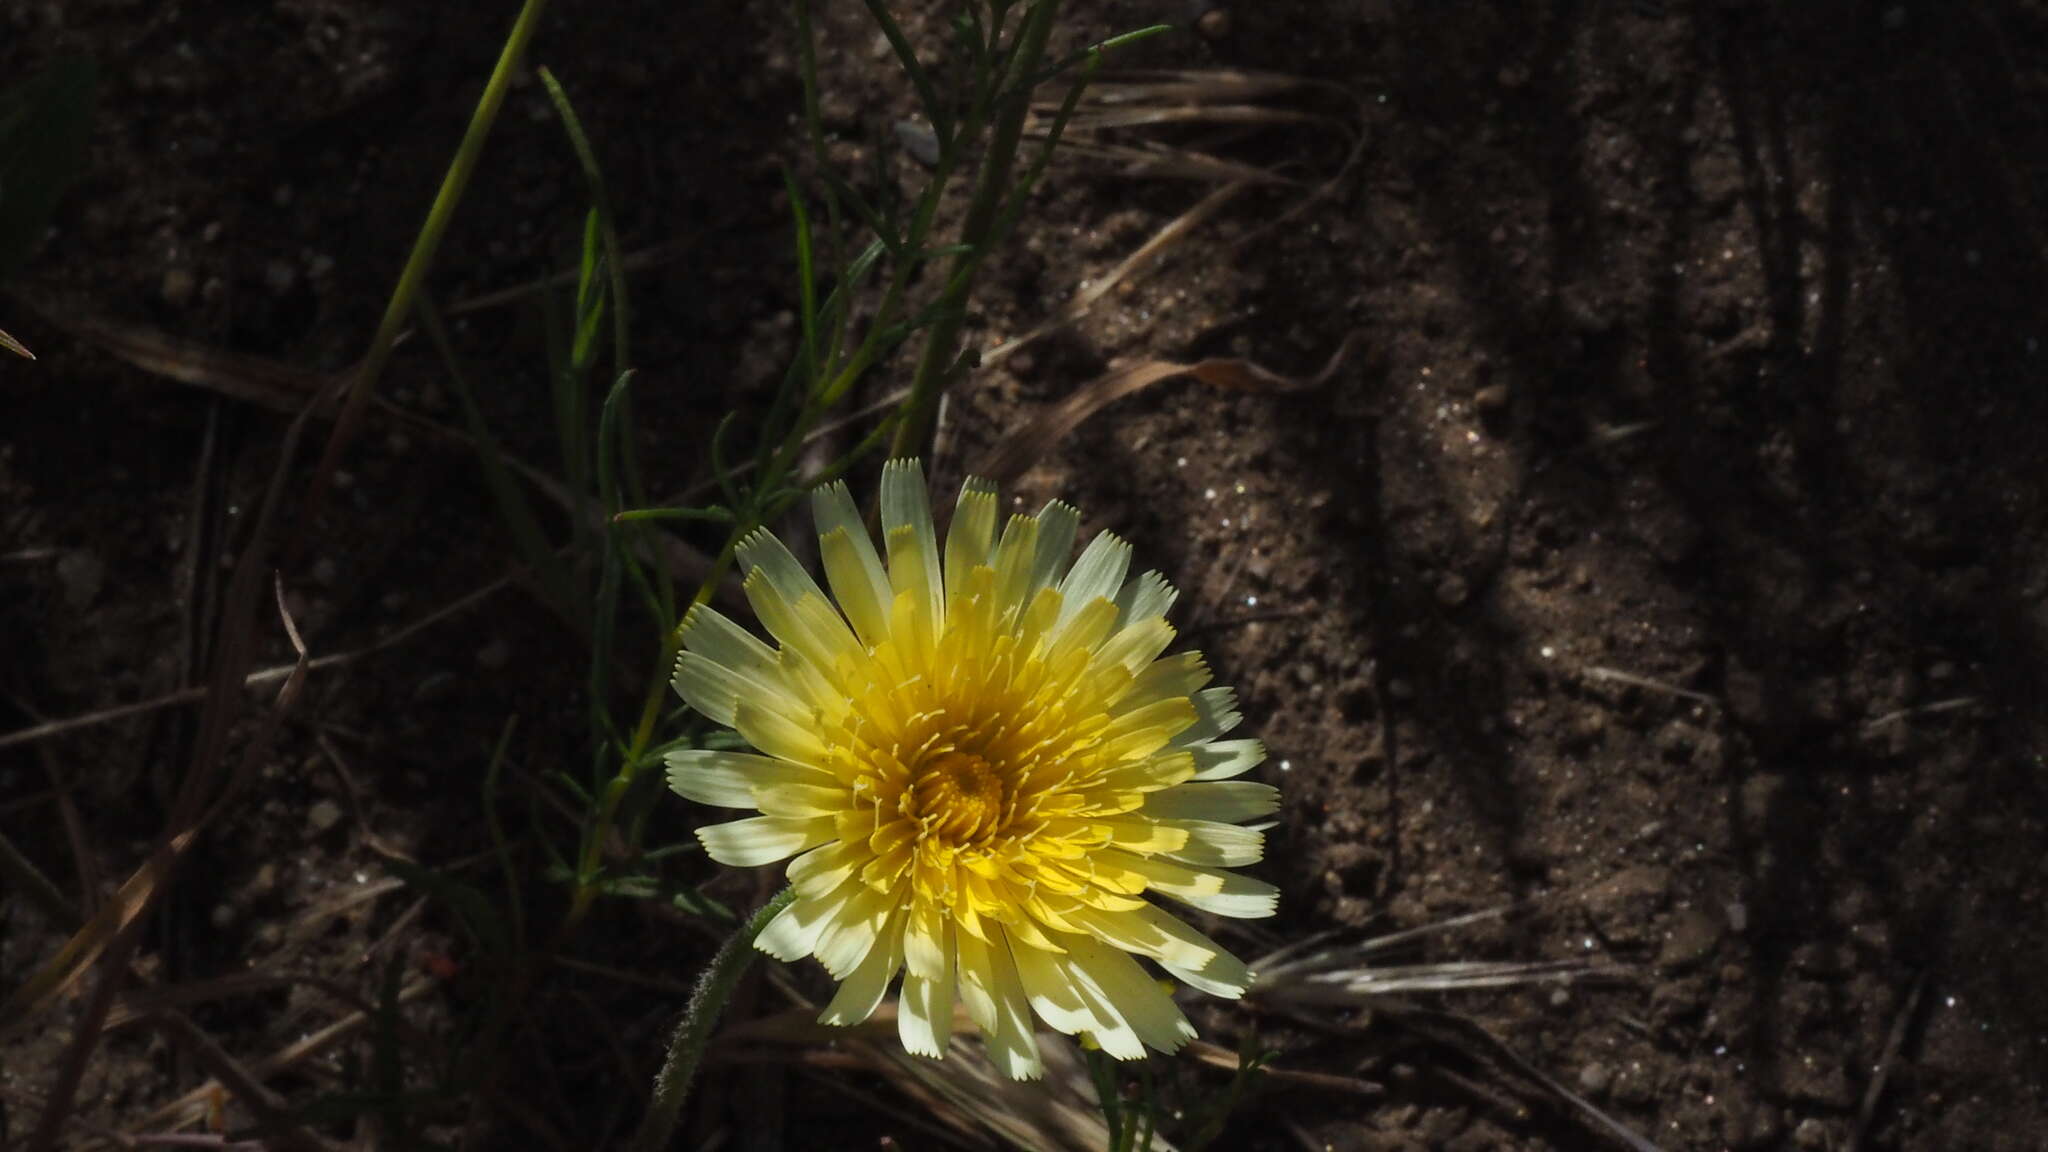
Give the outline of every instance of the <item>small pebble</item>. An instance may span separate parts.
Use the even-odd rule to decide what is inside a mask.
[[[323,834],[331,829],[340,821],[342,814],[340,806],[330,799],[323,799],[315,802],[308,810],[307,819],[309,829],[315,835]]]
[[[1580,1088],[1587,1094],[1596,1096],[1605,1092],[1612,1082],[1613,1074],[1611,1069],[1601,1064],[1589,1064],[1581,1070],[1578,1079]]]
[[[198,290],[198,278],[188,266],[176,265],[165,270],[160,287],[160,293],[165,303],[174,308],[181,309],[190,304]]]
[[[476,652],[476,661],[479,667],[486,671],[499,671],[508,666],[512,653],[510,644],[502,639],[496,639],[487,644]]]
[[[1715,919],[1695,909],[1679,912],[1673,919],[1657,961],[1659,968],[1669,971],[1690,967],[1708,956],[1719,941],[1722,927]]]
[[[267,263],[264,272],[264,282],[266,287],[273,295],[283,296],[291,292],[297,283],[297,271],[290,263],[280,260],[272,260]]]
[[[895,123],[894,130],[898,141],[911,157],[927,167],[937,165],[941,152],[938,138],[930,126],[909,120],[902,120]]]
[[[71,609],[83,609],[93,603],[101,592],[105,578],[105,565],[91,552],[78,550],[65,553],[56,563],[56,575],[61,585],[65,602]]]
[[[449,696],[457,679],[451,672],[439,671],[430,674],[421,681],[413,692],[413,701],[423,704],[432,703]]]
[[[1446,607],[1454,608],[1464,603],[1469,595],[1469,585],[1461,575],[1454,573],[1445,575],[1437,584],[1435,591],[1437,599]]]

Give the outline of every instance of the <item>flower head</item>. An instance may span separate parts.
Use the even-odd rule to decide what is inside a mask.
[[[841,986],[820,1019],[842,1025],[866,1020],[902,972],[898,1026],[906,1049],[935,1057],[947,1047],[956,995],[1006,1074],[1024,1079],[1040,1074],[1031,1016],[1123,1059],[1176,1049],[1195,1033],[1168,993],[1133,957],[1144,956],[1185,985],[1236,998],[1251,981],[1244,964],[1149,898],[1156,894],[1218,915],[1259,918],[1275,911],[1276,889],[1228,870],[1261,858],[1262,833],[1239,824],[1277,809],[1273,787],[1234,779],[1264,759],[1257,740],[1217,740],[1239,721],[1229,689],[1205,687],[1211,676],[1198,652],[1163,655],[1176,634],[1164,617],[1176,593],[1156,572],[1126,580],[1130,546],[1105,532],[1069,566],[1079,514],[1063,502],[1001,524],[994,486],[968,480],[942,548],[932,523],[922,471],[914,461],[891,461],[881,484],[882,551],[878,552],[843,484],[817,490],[813,503],[829,597],[773,534],[755,532],[739,548],[747,596],[775,643],[771,646],[702,605],[686,617],[673,686],[695,710],[738,731],[761,755],[693,749],[668,756],[670,786],[691,800],[763,814],[697,830],[710,856],[728,865],[757,866],[786,859],[796,899],[760,933],[758,948],[785,961],[815,954]]]

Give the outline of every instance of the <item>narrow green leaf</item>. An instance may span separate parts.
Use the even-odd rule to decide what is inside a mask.
[[[616,513],[612,518],[615,523],[674,520],[731,524],[735,519],[731,511],[723,506],[711,506],[703,508],[670,507],[658,508],[632,509]]]
[[[882,0],[862,0],[881,30],[918,95],[926,116],[942,141],[951,134],[952,112],[939,98],[930,78],[902,30]]]
[[[485,421],[439,315],[424,292],[416,298],[416,310],[421,327],[440,356],[458,402],[486,484],[525,564],[533,573],[551,608],[580,633],[583,626],[580,612],[576,611],[572,578],[548,540],[524,488],[514,478],[494,435]]]

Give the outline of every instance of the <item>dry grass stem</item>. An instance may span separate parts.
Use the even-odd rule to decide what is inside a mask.
[[[1618,683],[1710,705],[1719,705],[1718,699],[1708,694],[1686,689],[1664,681],[1614,668],[1602,666],[1587,666],[1582,671],[1588,680]]]
[[[1164,252],[1214,215],[1248,186],[1244,180],[1235,180],[1211,192],[1194,206],[1169,223],[1102,277],[1091,280],[1088,286],[1075,294],[1055,316],[1027,333],[1011,339],[982,354],[982,364],[984,368],[1000,361],[1019,349],[1081,318],[1101,299],[1127,280],[1155,264]]]
[[[975,473],[1000,485],[1010,483],[1050,449],[1111,403],[1169,379],[1190,377],[1210,386],[1230,390],[1268,393],[1305,391],[1325,385],[1345,360],[1357,338],[1355,334],[1344,341],[1315,375],[1300,378],[1285,376],[1244,358],[1213,358],[1191,363],[1154,359],[1121,368],[1084,385],[1064,399],[1045,408],[997,442]]]
[[[1923,970],[1915,979],[1907,995],[1894,1016],[1884,1048],[1860,1103],[1856,1126],[1843,1152],[1860,1152],[1865,1147],[1891,1073],[1899,1058],[1912,1022],[1916,1015],[1928,980],[1928,974]]]
[[[208,701],[212,689],[206,686],[196,686],[143,701],[101,709],[75,717],[41,723],[0,736],[0,749],[37,742],[132,716],[176,706]],[[307,674],[345,666],[401,645],[427,629],[451,619],[514,584],[518,574],[504,576],[451,601],[376,642],[351,651],[314,658],[304,664]],[[242,680],[244,688],[257,688],[288,679],[300,665],[276,665],[247,673]]]
[[[1916,715],[1930,715],[1965,710],[1978,704],[1977,697],[1957,697],[1919,706],[1899,709],[1882,715],[1863,725],[1864,735],[1871,735]]]
[[[249,1066],[248,1073],[259,1081],[265,1081],[303,1064],[311,1058],[364,1031],[374,1017],[374,1013],[355,1011]],[[202,1122],[212,1098],[225,1087],[218,1079],[211,1079],[160,1107],[140,1121],[138,1128],[150,1129],[187,1127]],[[419,978],[402,987],[396,999],[399,1005],[410,1004],[437,986],[431,979]]]

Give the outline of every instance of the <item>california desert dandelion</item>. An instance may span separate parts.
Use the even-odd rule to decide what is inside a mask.
[[[1162,656],[1176,634],[1164,616],[1176,593],[1156,572],[1126,581],[1130,546],[1103,532],[1069,565],[1079,514],[1061,502],[1001,525],[994,486],[968,481],[941,549],[918,464],[899,460],[886,466],[880,495],[885,564],[843,484],[818,490],[813,502],[830,599],[772,534],[756,532],[740,547],[747,596],[776,645],[765,643],[707,607],[691,611],[673,684],[695,710],[738,731],[761,755],[694,749],[668,757],[670,786],[689,799],[763,814],[698,830],[709,855],[727,865],[756,866],[786,859],[796,899],[759,936],[758,948],[786,961],[814,954],[841,985],[821,1019],[843,1025],[867,1019],[902,972],[898,1026],[907,1050],[936,1057],[947,1047],[956,994],[1007,1074],[1025,1079],[1041,1072],[1030,1016],[1125,1059],[1179,1048],[1194,1032],[1165,989],[1132,956],[1147,957],[1177,980],[1222,997],[1240,996],[1251,973],[1220,946],[1147,898],[1154,893],[1221,916],[1267,917],[1277,905],[1273,887],[1226,870],[1260,859],[1262,834],[1238,823],[1273,812],[1279,799],[1273,787],[1234,779],[1263,760],[1258,741],[1217,739],[1238,722],[1229,689],[1205,687],[1210,676],[1198,652]]]

